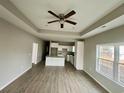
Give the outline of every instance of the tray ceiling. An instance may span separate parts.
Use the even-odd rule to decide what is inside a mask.
[[[40,29],[44,29],[56,31],[67,31],[80,32],[82,31],[89,26],[104,16],[119,5],[121,5],[120,4],[122,0],[77,0],[79,1],[75,0],[40,0],[9,0],[29,19],[36,27],[38,27]],[[56,18],[48,13],[48,10],[54,11],[57,14],[63,13],[65,14],[71,11],[71,10],[75,10],[77,14],[68,19],[78,22],[76,26],[71,25],[67,23],[65,23],[65,28],[61,29],[60,26],[60,24],[58,23],[49,24],[48,26],[47,22],[50,21],[55,20]]]

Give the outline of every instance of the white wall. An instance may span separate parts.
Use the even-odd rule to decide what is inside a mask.
[[[4,20],[0,18],[0,89],[4,88],[7,85],[17,78],[19,76],[32,67],[32,60],[31,62],[32,56],[32,48],[33,42],[37,42],[39,44],[39,48],[38,57],[41,57],[43,52],[43,44],[44,42],[37,38],[31,35],[16,27],[12,25]]]
[[[124,42],[124,26],[120,26],[122,27],[119,27],[115,29],[113,29],[108,31],[95,36],[87,39],[85,40],[84,55],[84,70],[88,73],[94,78],[107,89],[112,93],[124,93],[124,87],[123,87],[119,85],[107,78],[103,76],[96,72],[96,47],[97,44],[114,43]]]
[[[83,70],[84,56],[84,42],[82,41],[76,41],[75,44],[75,58],[74,65],[77,70]]]

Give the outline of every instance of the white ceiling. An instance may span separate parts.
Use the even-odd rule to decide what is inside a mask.
[[[49,40],[56,41],[56,40],[60,41],[64,41],[68,42],[73,41],[77,38],[79,38],[79,36],[69,35],[55,34],[48,33],[50,34],[46,33],[48,34],[42,32],[38,32],[33,29],[28,25],[24,23],[24,22],[14,15],[9,11],[7,9],[0,5],[0,18],[2,18],[15,25],[15,26],[20,28],[24,30],[24,31],[28,31],[27,32],[32,34],[44,40]],[[59,39],[56,39],[57,38]]]
[[[119,17],[101,26],[97,28],[86,34],[81,37],[83,38],[87,38],[95,35],[109,30],[112,29],[117,28],[115,27],[123,26],[124,24],[124,15],[123,15]]]
[[[39,29],[44,29],[56,31],[70,31],[78,32],[82,31],[89,26],[104,16],[115,8],[120,5],[122,0],[10,0],[29,20]],[[50,21],[55,20],[56,18],[48,13],[48,10],[54,11],[57,14],[63,13],[66,14],[72,10],[75,10],[76,12],[76,14],[68,19],[75,21],[76,23],[77,21],[77,25],[75,26],[71,25],[67,23],[65,23],[65,26],[62,30],[60,27],[59,23],[57,23],[49,24],[48,26],[47,22]]]
[[[64,41],[68,42],[77,40],[78,39],[83,39],[94,35],[113,28],[124,24],[124,16],[122,17],[119,16],[124,15],[124,12],[119,10],[121,9],[122,11],[124,7],[124,0],[77,0],[79,1],[75,0],[0,0],[0,17],[11,23],[20,28],[40,38],[45,40],[60,41]],[[71,10],[75,10],[76,12],[76,14],[70,18],[69,19],[79,23],[75,26],[69,24],[65,24],[65,28],[64,29],[60,29],[59,24],[60,23],[58,23],[47,25],[47,22],[52,20],[56,19],[56,18],[48,13],[48,10],[54,11],[56,13],[65,13],[65,14],[71,11]],[[110,18],[111,17],[113,12],[110,11],[112,11],[117,8],[117,11],[114,11],[115,13],[119,13],[118,11],[120,11],[120,14],[115,14],[118,15],[114,18]],[[105,24],[109,25],[105,28],[101,28],[102,25],[106,25]],[[92,24],[94,28],[89,31],[87,31],[87,28],[92,28]],[[98,22],[97,28],[94,24],[97,23]],[[107,13],[110,16],[106,18]],[[119,6],[121,5],[121,7],[123,3],[123,7],[120,8]],[[105,22],[101,22],[103,21],[107,21]],[[86,34],[82,34],[82,32],[84,33]],[[108,20],[109,17],[110,20]]]

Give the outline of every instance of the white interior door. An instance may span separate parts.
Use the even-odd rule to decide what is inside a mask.
[[[76,41],[75,48],[76,48],[75,53],[75,59],[74,66],[75,66],[77,70],[83,70],[83,67],[84,63],[83,65],[84,59],[84,42],[82,41]]]
[[[37,60],[38,52],[38,43],[33,43],[33,47],[32,54],[32,63],[37,64]]]

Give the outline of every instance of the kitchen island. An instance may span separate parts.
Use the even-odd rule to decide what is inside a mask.
[[[46,56],[46,59],[45,66],[64,66],[65,64],[65,57],[61,56]]]

